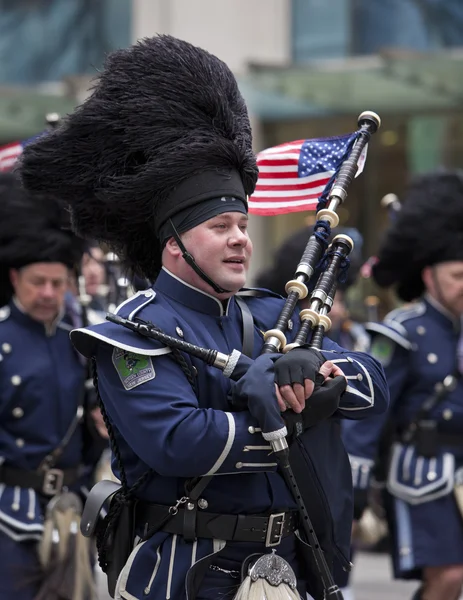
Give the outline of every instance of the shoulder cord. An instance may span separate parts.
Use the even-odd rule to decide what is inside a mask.
[[[149,479],[153,471],[151,468],[144,472],[135,482],[131,487],[129,487],[119,448],[117,443],[115,434],[99,392],[98,380],[98,376],[95,356],[92,356],[91,361],[92,376],[98,404],[102,414],[103,420],[107,429],[111,447],[116,459],[122,487],[121,491],[115,494],[112,500],[108,511],[96,533],[96,542],[98,553],[98,560],[101,568],[105,573],[108,565],[106,554],[107,554],[108,540],[115,526],[124,507],[130,505],[137,490],[141,488]],[[172,356],[180,366],[196,394],[196,387],[194,375],[191,368],[185,358],[178,349],[172,349]]]

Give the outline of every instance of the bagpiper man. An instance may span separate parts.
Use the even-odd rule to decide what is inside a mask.
[[[381,434],[387,415],[376,417],[364,424],[350,423],[346,444],[351,456],[354,482],[357,487],[357,512],[359,516],[365,504],[364,494],[375,455],[382,446],[379,462],[387,465],[387,506],[394,540],[393,554],[395,577],[420,580],[422,584],[414,600],[457,600],[461,594],[463,579],[463,537],[461,487],[463,479],[463,383],[461,377],[461,319],[463,310],[463,173],[443,171],[420,176],[411,185],[402,208],[381,246],[373,273],[376,283],[385,287],[394,285],[399,297],[407,304],[389,314],[382,323],[372,323],[367,326],[373,336],[371,352],[384,366],[391,393],[389,420],[395,430],[390,436],[393,442],[390,456],[384,456],[385,434]]]
[[[113,467],[125,491],[120,501],[112,501],[99,546],[115,598],[198,600],[233,597],[250,564],[264,554],[284,558],[296,573],[299,593],[322,597],[314,569],[300,562],[296,505],[252,413],[258,400],[302,413],[310,407],[315,380],[334,392],[336,415],[359,417],[384,411],[388,394],[380,365],[365,354],[345,351],[327,339],[321,352],[309,349],[296,350],[273,362],[268,356],[258,356],[263,344],[262,332],[272,326],[282,306],[281,298],[269,292],[259,293],[243,289],[253,250],[248,233],[247,198],[253,191],[258,177],[247,110],[231,71],[223,62],[202,49],[169,36],[157,36],[111,55],[93,93],[59,129],[26,150],[21,173],[27,188],[47,191],[70,202],[74,228],[82,234],[107,243],[132,269],[155,284],[118,306],[117,315],[151,322],[166,333],[189,342],[230,354],[235,348],[256,359],[246,375],[233,386],[218,369],[110,323],[72,333],[72,339],[82,354],[95,357],[98,387],[107,415],[114,455]],[[328,460],[317,447],[306,452],[321,468],[321,477],[336,479],[337,489],[320,525],[331,532],[332,546],[327,551],[328,560],[342,560],[347,569],[351,513],[350,473],[343,447]],[[343,528],[332,529],[331,512],[344,516]],[[315,478],[307,461],[307,477]],[[294,330],[298,324],[298,314],[293,314]],[[293,595],[297,585],[289,579]]]
[[[92,418],[87,412],[89,405],[84,362],[70,342],[71,319],[66,310],[66,298],[70,272],[81,259],[85,243],[69,230],[62,230],[61,206],[50,197],[24,192],[14,174],[1,174],[0,179],[0,408],[0,599],[32,600],[36,598],[88,600],[93,584],[89,547],[85,540],[77,535],[84,494],[94,483],[92,474],[103,446],[98,444]]]

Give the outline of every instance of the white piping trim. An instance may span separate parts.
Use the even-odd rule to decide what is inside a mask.
[[[271,462],[273,463],[241,463],[241,467],[265,467],[276,466],[279,464],[275,462]]]
[[[375,399],[374,387],[372,379],[370,374],[363,364],[358,361],[354,358],[354,362],[356,362],[360,367],[364,374],[369,386],[371,398],[371,406],[374,406],[374,397]]]
[[[228,314],[228,310],[229,302],[227,304],[227,312],[224,312],[222,302],[213,296],[187,283],[171,272],[164,266],[161,268],[173,278],[175,279],[183,285],[203,295],[214,300],[218,304],[220,311],[220,316],[223,316],[224,314]]]
[[[171,589],[173,570],[175,555],[177,539],[177,534],[173,535],[171,550],[171,553],[169,565],[167,585],[166,594],[166,600],[170,600]]]
[[[115,310],[115,314],[118,314],[120,309],[124,306],[136,299],[142,294],[145,294],[145,290],[141,291],[139,291],[135,294],[129,298],[124,301],[120,304],[118,306]]]
[[[43,526],[41,531],[34,534],[32,533],[27,533],[21,534],[15,533],[11,530],[6,527],[0,522],[0,530],[11,539],[14,541],[19,542],[33,540],[39,541],[42,537],[43,533]]]
[[[160,564],[161,560],[160,549],[159,545],[156,551],[156,562],[150,579],[147,585],[144,590],[144,594],[147,595],[150,593],[152,585],[157,574]]]
[[[17,486],[14,487],[13,498],[13,502],[11,508],[11,509],[15,511],[19,511],[20,507],[21,494],[21,490],[22,489]]]
[[[213,475],[222,465],[225,460],[230,452],[234,442],[236,430],[236,425],[234,417],[231,413],[225,412],[225,414],[228,420],[228,427],[229,425],[227,441],[224,448],[221,454],[211,469],[211,470],[206,473],[205,476]]]
[[[196,539],[193,543],[192,547],[192,551],[191,566],[192,566],[196,563],[197,545],[197,541]]]
[[[148,304],[151,303],[155,296],[155,292],[153,290],[152,293],[148,294],[148,292],[143,293],[145,294],[145,295],[148,299],[144,302],[135,308],[129,315],[128,320],[132,320],[135,315]]]
[[[420,301],[406,308],[400,307],[396,309],[389,312],[385,317],[385,321],[390,322],[396,322],[396,324],[400,324],[404,321],[418,316],[422,316],[426,311],[426,306],[424,302]]]
[[[21,531],[28,532],[43,532],[43,525],[35,523],[29,524],[24,523],[18,520],[11,517],[2,511],[0,511],[0,521],[2,521],[6,524],[11,526]]]
[[[29,495],[29,505],[27,515],[28,518],[32,520],[35,516],[36,496],[35,491],[29,487],[28,491]]]
[[[397,332],[391,329],[389,326],[377,323],[366,323],[365,326],[366,330],[378,333],[390,339],[402,347],[408,350],[411,350],[413,346],[411,342],[407,340]]]
[[[132,352],[148,356],[153,356],[167,354],[172,352],[171,348],[165,347],[158,349],[146,349],[133,346],[126,344],[121,343],[111,338],[106,337],[91,330],[89,330],[82,328],[84,329],[74,329],[71,333],[77,333],[90,336],[106,343],[113,347],[116,347]]]

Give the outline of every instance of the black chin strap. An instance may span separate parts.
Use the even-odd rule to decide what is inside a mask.
[[[191,268],[209,285],[213,288],[216,293],[231,293],[231,291],[223,288],[219,286],[199,267],[195,261],[193,256],[189,253],[182,242],[178,233],[171,219],[170,224],[172,228],[173,233],[172,234],[179,247],[182,252],[182,257]]]

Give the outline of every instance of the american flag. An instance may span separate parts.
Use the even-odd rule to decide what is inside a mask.
[[[264,150],[257,155],[257,162],[259,170],[259,177],[254,194],[249,199],[249,213],[268,216],[316,209],[319,201],[329,190],[341,165],[350,153],[358,134],[353,133],[348,135],[319,139],[294,141]],[[357,175],[362,171],[366,153],[366,146],[360,159]]]
[[[18,158],[23,151],[24,147],[36,139],[39,136],[34,136],[24,141],[13,142],[1,147],[0,148],[0,172],[6,172],[12,170]]]

